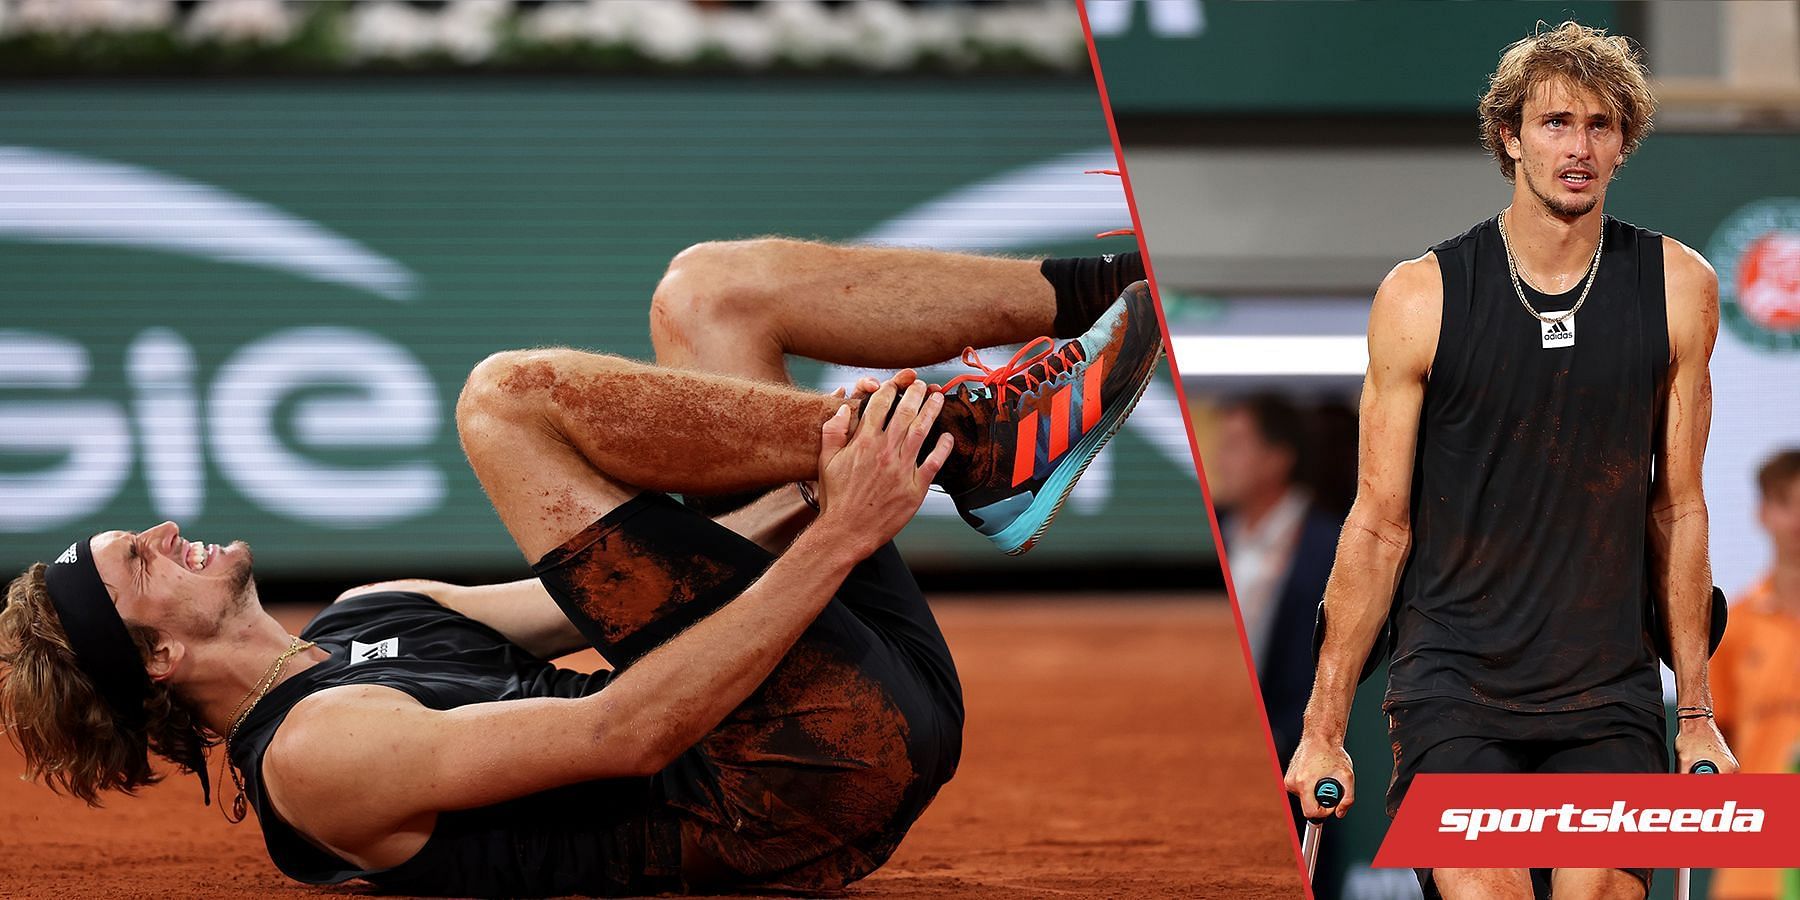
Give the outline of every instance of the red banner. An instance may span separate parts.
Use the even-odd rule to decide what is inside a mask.
[[[1433,775],[1415,778],[1377,855],[1375,867],[1800,867],[1800,775]]]

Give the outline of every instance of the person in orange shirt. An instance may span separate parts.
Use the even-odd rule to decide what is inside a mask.
[[[1711,662],[1714,707],[1718,725],[1735,751],[1743,772],[1788,772],[1794,769],[1800,746],[1800,448],[1777,453],[1760,468],[1758,478],[1761,495],[1759,519],[1773,543],[1774,561],[1771,571],[1734,604],[1727,633]],[[1717,871],[1710,894],[1712,900],[1766,900],[1781,897],[1789,874],[1779,869],[1729,869]]]

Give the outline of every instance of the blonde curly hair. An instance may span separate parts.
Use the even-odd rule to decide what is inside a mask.
[[[1552,79],[1562,79],[1601,98],[1614,111],[1623,140],[1621,158],[1628,158],[1651,129],[1656,104],[1641,53],[1627,38],[1569,20],[1553,28],[1540,21],[1535,33],[1506,47],[1479,105],[1482,144],[1498,162],[1505,178],[1510,182],[1515,178],[1515,161],[1506,151],[1505,136],[1519,134],[1524,104],[1534,86]]]
[[[46,565],[38,562],[7,586],[4,607],[0,607],[0,723],[27,763],[26,777],[40,780],[59,793],[66,793],[98,807],[102,791],[115,790],[130,794],[161,779],[148,758],[152,751],[190,772],[189,761],[219,741],[165,684],[153,683],[145,704],[145,724],[135,727],[122,723],[80,668],[52,604],[45,580]],[[148,626],[126,623],[140,656],[147,659],[156,644],[157,632]]]

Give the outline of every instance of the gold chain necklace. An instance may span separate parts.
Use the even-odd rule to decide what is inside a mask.
[[[291,658],[299,653],[316,646],[315,642],[305,641],[298,637],[293,637],[288,648],[274,661],[257,684],[243,699],[233,713],[231,725],[225,737],[224,767],[230,774],[237,792],[225,817],[233,824],[243,821],[247,814],[246,789],[242,774],[231,758],[232,747],[235,737],[248,715],[273,687]]]
[[[1572,317],[1584,304],[1597,277],[1603,247],[1606,216],[1601,215],[1601,232],[1584,286],[1574,305],[1567,311],[1553,318],[1541,314],[1530,304],[1523,290],[1522,281],[1510,243],[1506,223],[1505,211],[1498,217],[1499,229],[1505,251],[1511,279],[1517,297],[1526,311],[1543,323],[1554,325]]]

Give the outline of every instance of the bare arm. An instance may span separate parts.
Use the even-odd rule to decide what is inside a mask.
[[[1371,311],[1369,330],[1369,366],[1361,398],[1358,491],[1341,536],[1325,597],[1327,627],[1305,716],[1301,743],[1288,770],[1287,787],[1300,796],[1303,809],[1310,817],[1321,814],[1310,796],[1315,782],[1330,775],[1347,787],[1338,815],[1348,811],[1355,798],[1348,757],[1342,748],[1359,672],[1386,618],[1411,541],[1409,505],[1414,453],[1426,381],[1436,348],[1442,309],[1441,279],[1434,255],[1428,254],[1395,267],[1378,290]]]
[[[587,648],[589,644],[570,621],[537,578],[491,585],[463,586],[422,579],[404,579],[363,585],[345,592],[335,602],[342,602],[366,594],[387,591],[404,591],[425,595],[440,604],[492,628],[508,640],[540,659],[551,659]]]
[[[1712,397],[1709,363],[1719,325],[1717,276],[1701,256],[1672,239],[1665,239],[1665,287],[1671,358],[1664,399],[1649,515],[1650,553],[1653,587],[1668,634],[1679,706],[1711,706],[1712,699],[1708,681],[1708,637],[1712,578],[1708,554],[1708,515],[1702,484],[1703,460],[1710,429]],[[1728,772],[1736,768],[1712,720],[1683,719],[1676,741],[1681,771],[1702,757],[1710,758]]]
[[[845,447],[852,418],[846,409],[826,424],[822,468],[827,489],[820,518],[744,594],[637,662],[600,693],[577,699],[546,698],[477,704],[446,711],[431,711],[389,688],[356,686],[323,691],[297,705],[264,761],[268,789],[284,819],[355,861],[380,864],[406,858],[393,843],[415,850],[435,813],[487,805],[558,786],[593,779],[653,774],[706,734],[761,683],[830,599],[851,568],[890,538],[913,516],[950,449],[947,436],[920,467],[913,463],[942,399],[925,401],[923,384],[909,390],[887,428],[865,428]],[[891,388],[871,401],[870,422],[879,423],[893,397]]]

